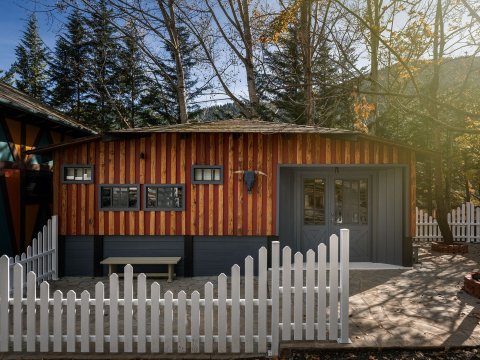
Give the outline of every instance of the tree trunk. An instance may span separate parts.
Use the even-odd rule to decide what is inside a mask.
[[[435,119],[439,119],[439,109],[436,101],[438,94],[440,75],[440,65],[443,55],[443,50],[445,41],[443,33],[443,17],[441,0],[437,0],[437,4],[435,20],[433,50],[433,72],[429,90],[429,98],[427,107],[431,117]],[[447,220],[448,210],[446,206],[444,193],[445,185],[444,181],[445,177],[444,170],[443,161],[441,156],[436,156],[434,160],[435,194],[437,213],[437,220],[443,239],[444,243],[453,244],[453,236]],[[433,135],[433,140],[434,148],[437,152],[437,154],[441,154],[442,146],[441,139],[440,126],[434,126]]]
[[[186,93],[185,74],[181,57],[181,52],[180,48],[181,46],[178,33],[178,29],[176,27],[176,22],[174,6],[174,0],[168,0],[168,13],[162,0],[157,0],[157,2],[164,18],[169,35],[169,39],[171,43],[173,51],[175,63],[175,68],[177,79],[177,84],[176,89],[179,111],[179,123],[186,123],[188,120],[188,113],[186,99],[187,98]]]
[[[247,81],[247,85],[251,109],[249,117],[254,117],[258,115],[258,111],[260,103],[255,81],[255,74],[253,50],[253,40],[251,30],[250,18],[249,9],[249,0],[242,0],[238,2],[238,3],[243,26],[243,31],[245,39],[244,41],[245,47],[245,66]]]
[[[432,176],[433,178],[432,169],[432,165],[430,161],[426,161],[425,168],[425,179],[426,183],[427,201],[427,208],[428,214],[432,215],[434,207],[433,206],[433,189]]]
[[[371,27],[370,34],[370,39],[369,39],[371,51],[370,58],[370,80],[372,92],[372,104],[374,105],[373,118],[373,132],[377,135],[379,130],[378,117],[378,108],[377,104],[378,102],[378,71],[379,65],[378,61],[379,53],[380,33],[380,5],[378,0],[367,0],[367,17]]]

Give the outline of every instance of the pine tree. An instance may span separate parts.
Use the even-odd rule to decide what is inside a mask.
[[[167,58],[164,64],[162,71],[154,71],[153,76],[150,80],[148,93],[144,100],[144,104],[152,109],[154,118],[155,116],[160,121],[166,123],[177,123],[179,120],[179,108],[178,106],[176,86],[178,82],[176,81],[175,62],[172,48],[168,44],[165,49]],[[191,40],[189,33],[186,28],[180,25],[178,31],[181,45],[180,49],[185,75],[185,82],[187,93],[187,101],[189,118],[195,117],[199,109],[198,105],[192,103],[192,101],[206,91],[208,87],[197,87],[198,80],[193,71],[199,62],[195,55],[195,51],[198,45]]]
[[[108,8],[106,0],[99,0],[95,7],[95,11],[91,11],[86,21],[89,41],[88,43],[89,63],[88,73],[87,77],[88,81],[88,96],[90,109],[89,120],[89,125],[100,130],[106,130],[128,126],[120,116],[121,110],[119,103],[119,70],[118,61],[119,45],[117,33],[111,23],[113,16],[111,9]]]
[[[142,100],[145,91],[147,80],[145,70],[145,65],[139,43],[143,41],[143,38],[137,29],[133,21],[129,21],[126,25],[119,54],[119,82],[123,116],[131,127],[136,127],[146,125],[151,123],[148,114],[144,110]]]
[[[47,76],[48,58],[47,51],[39,35],[38,24],[36,17],[33,13],[27,22],[27,26],[19,45],[16,48],[16,61],[14,65],[16,75],[16,79],[15,83],[17,88],[42,101],[47,101],[48,74]]]
[[[86,32],[83,18],[78,10],[74,10],[68,17],[67,30],[66,34],[58,37],[55,49],[55,55],[51,65],[51,77],[53,85],[52,94],[52,104],[78,120],[84,119],[85,115],[85,99],[88,88],[86,83],[87,61],[88,50],[87,45]]]
[[[286,33],[280,37],[274,49],[268,47],[265,51],[265,64],[267,68],[267,74],[262,77],[260,87],[264,89],[265,95],[274,107],[273,112],[269,116],[281,121],[302,124],[306,124],[305,97],[305,81],[302,60],[302,51],[300,43],[298,23],[291,23]],[[317,38],[318,44],[312,58],[313,98],[313,120],[316,125],[327,127],[351,127],[351,114],[350,95],[346,87],[342,87],[347,80],[333,60],[330,49],[325,39]]]

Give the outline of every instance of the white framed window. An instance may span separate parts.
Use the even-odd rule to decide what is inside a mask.
[[[65,164],[62,167],[61,175],[62,173],[62,182],[65,183],[79,184],[84,183],[93,183],[94,179],[93,175],[94,175],[93,165],[75,165]]]

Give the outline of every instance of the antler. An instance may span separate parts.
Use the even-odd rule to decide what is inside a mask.
[[[257,170],[256,169],[255,174],[260,175],[267,176],[267,174],[259,170]]]
[[[238,171],[234,171],[233,173],[242,174],[246,171],[244,170],[236,170]]]

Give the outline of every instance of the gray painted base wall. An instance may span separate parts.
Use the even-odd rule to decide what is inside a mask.
[[[103,252],[104,258],[108,257],[135,256],[166,256],[179,256],[183,258],[175,267],[175,273],[179,276],[183,276],[183,271],[184,243],[183,236],[105,236]],[[167,272],[166,266],[137,266],[133,268],[135,272]],[[108,274],[108,267],[104,266],[104,274]]]
[[[94,252],[94,236],[65,236],[65,247],[64,276],[93,276],[94,272],[93,260]]]
[[[193,276],[216,276],[223,272],[228,275],[231,271],[231,266],[238,264],[244,273],[244,260],[250,254],[255,260],[255,273],[257,273],[258,250],[263,246],[267,247],[268,243],[267,237],[213,236],[195,236],[193,240]],[[183,276],[185,253],[183,236],[104,236],[103,241],[103,258],[117,256],[179,256],[183,258],[175,268],[175,273],[179,276]],[[65,236],[65,271],[64,276],[94,276],[94,236]],[[150,266],[134,266],[134,272],[166,272],[166,267]],[[103,275],[108,275],[108,267],[103,266]],[[121,272],[122,267],[118,267],[116,271]]]
[[[230,275],[232,266],[238,264],[241,269],[241,274],[244,274],[244,261],[246,257],[250,255],[254,258],[255,268],[254,270],[257,274],[258,262],[258,250],[263,246],[267,247],[267,237],[254,237],[250,236],[246,237],[238,236],[196,236],[193,240],[193,262],[194,276],[214,276],[223,273]]]

